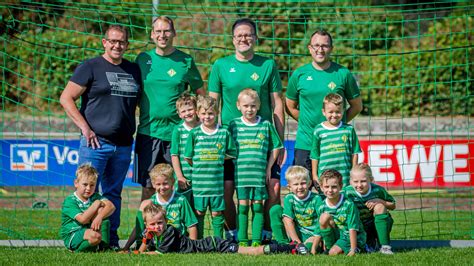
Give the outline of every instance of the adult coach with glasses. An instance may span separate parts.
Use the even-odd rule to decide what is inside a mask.
[[[284,113],[281,95],[282,86],[275,61],[269,58],[263,57],[255,54],[254,50],[257,39],[257,32],[255,22],[247,18],[236,20],[232,26],[233,44],[235,48],[235,54],[217,60],[213,65],[209,80],[209,95],[220,102],[221,100],[221,118],[222,124],[226,126],[233,119],[242,116],[236,105],[238,95],[244,88],[251,88],[256,90],[261,100],[261,107],[258,114],[264,119],[273,121],[281,139],[283,140],[284,122]],[[226,209],[224,213],[227,226],[227,239],[232,234],[235,238],[236,220],[236,212],[235,205],[233,201],[234,185],[234,166],[232,160],[226,160],[225,166],[225,195]],[[273,204],[279,203],[280,197],[280,173],[279,165],[275,164],[272,173],[272,178],[268,187],[269,197],[267,201],[266,211]],[[266,229],[269,230],[268,224]]]
[[[87,60],[78,66],[66,86],[60,97],[60,102],[67,114],[81,131],[81,135],[79,151],[79,165],[89,163],[96,168],[99,174],[98,182],[104,195],[114,204],[116,210],[110,217],[111,228],[110,237],[110,247],[118,248],[118,239],[117,230],[120,224],[121,198],[122,187],[130,164],[134,131],[136,130],[135,111],[141,87],[140,70],[138,65],[122,58],[128,46],[128,32],[123,26],[113,25],[107,29],[102,42],[105,51],[101,56]],[[80,96],[82,101],[80,110],[76,107],[75,102]]]
[[[166,16],[160,16],[153,21],[152,26],[151,38],[155,44],[155,48],[139,54],[136,59],[136,63],[140,66],[144,89],[139,104],[140,110],[138,132],[135,147],[137,158],[137,174],[133,180],[142,185],[142,200],[149,199],[155,191],[152,186],[148,172],[158,163],[166,163],[171,164],[170,145],[173,129],[180,121],[176,108],[176,101],[182,93],[190,88],[193,93],[203,94],[200,89],[203,84],[201,76],[191,56],[175,48],[173,42],[176,32],[172,19]]]
[[[337,93],[344,97],[347,101],[349,105],[345,113],[343,122],[350,122],[362,109],[362,101],[360,95],[360,91],[354,77],[348,69],[336,63],[331,61],[330,56],[333,50],[333,43],[331,35],[326,30],[317,30],[311,36],[308,46],[309,51],[312,57],[312,62],[305,65],[295,70],[289,80],[286,95],[286,105],[288,114],[295,119],[298,123],[294,155],[294,164],[302,166],[311,171],[312,167],[311,163],[310,154],[311,144],[314,127],[324,121],[325,118],[322,113],[322,105],[324,97],[330,92]],[[317,180],[313,180],[313,184],[317,187],[319,187]]]

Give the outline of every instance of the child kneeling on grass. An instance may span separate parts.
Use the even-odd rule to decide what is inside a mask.
[[[193,240],[182,234],[177,229],[172,226],[167,224],[166,212],[161,206],[154,204],[150,204],[145,207],[143,211],[143,217],[146,229],[144,230],[142,243],[139,249],[136,253],[152,254],[175,253],[195,253],[208,252],[231,253],[235,253],[251,255],[257,255],[277,253],[297,253],[295,245],[277,244],[273,244],[256,247],[240,247],[237,243],[217,237],[209,236],[203,239]]]
[[[393,220],[388,210],[394,210],[396,207],[395,199],[382,187],[374,183],[372,172],[369,165],[362,163],[354,166],[350,173],[350,180],[351,186],[343,188],[343,193],[351,200],[355,203],[360,213],[360,217],[367,235],[367,250],[368,252],[377,250],[380,246],[380,253],[385,254],[393,254],[390,244],[390,234],[393,224]]]
[[[78,252],[102,250],[108,248],[110,229],[110,222],[106,218],[114,212],[115,208],[111,201],[95,192],[97,182],[98,174],[97,170],[89,164],[84,164],[79,166],[76,172],[76,179],[74,180],[75,192],[66,197],[63,203],[61,214],[61,226],[60,233],[65,245],[69,250]]]

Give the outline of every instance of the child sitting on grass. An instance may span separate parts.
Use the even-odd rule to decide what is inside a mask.
[[[143,218],[146,228],[143,234],[143,239],[139,249],[136,253],[152,254],[175,253],[195,253],[208,252],[231,253],[235,253],[251,255],[257,255],[279,253],[296,253],[295,245],[290,245],[272,244],[264,246],[254,247],[240,247],[237,243],[217,237],[209,236],[203,239],[196,240],[192,240],[188,237],[181,234],[179,230],[168,224],[166,218],[166,212],[160,205],[151,204],[146,206],[143,212]]]
[[[75,192],[66,197],[63,203],[61,214],[61,224],[60,233],[65,245],[69,250],[78,252],[102,250],[108,248],[110,228],[110,221],[106,218],[114,212],[115,208],[111,201],[95,192],[97,182],[98,174],[97,170],[89,164],[84,164],[79,166],[76,172],[76,179],[74,180]]]
[[[390,244],[390,234],[393,224],[393,220],[388,210],[394,210],[396,207],[395,199],[382,187],[374,183],[372,172],[369,165],[362,163],[354,166],[350,173],[351,178],[350,180],[351,186],[345,187],[343,192],[347,197],[353,201],[359,210],[362,223],[367,234],[367,251],[377,250],[380,245],[380,253],[385,254],[393,254]]]
[[[317,213],[320,218],[320,232],[329,255],[336,255],[345,253],[349,256],[353,256],[365,247],[366,238],[366,234],[361,223],[358,210],[354,203],[341,193],[343,182],[343,176],[336,170],[330,169],[323,172],[320,177],[322,191],[326,197],[322,204],[317,208]]]
[[[190,239],[197,239],[197,220],[191,207],[186,198],[174,190],[175,179],[173,173],[173,169],[170,165],[163,163],[155,165],[149,173],[151,179],[152,185],[156,192],[151,198],[142,202],[137,213],[135,230],[132,232],[127,243],[124,247],[124,250],[128,250],[136,239],[138,245],[140,239],[136,237],[137,233],[141,233],[145,229],[144,225],[142,212],[147,205],[156,204],[162,206],[167,212],[167,220],[169,224],[174,226],[182,235],[189,234]]]

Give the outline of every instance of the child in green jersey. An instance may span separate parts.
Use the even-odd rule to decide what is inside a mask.
[[[239,226],[238,235],[238,240],[241,246],[247,246],[249,241],[248,236],[248,219],[250,207],[253,211],[252,230],[252,246],[259,246],[261,243],[261,237],[264,224],[264,210],[263,201],[268,199],[267,186],[272,174],[272,167],[276,160],[280,150],[283,146],[276,130],[270,121],[264,120],[256,114],[260,107],[260,99],[257,92],[252,89],[244,89],[238,94],[237,107],[243,116],[233,119],[229,124],[229,130],[235,142],[237,151],[237,157],[235,161],[235,181],[239,205],[238,210],[238,222]]]
[[[212,224],[214,236],[223,237],[224,221],[223,210],[225,209],[224,196],[224,160],[235,157],[235,146],[228,130],[217,125],[218,104],[215,99],[208,96],[199,96],[197,103],[197,110],[201,125],[192,130],[188,138],[185,149],[184,157],[192,167],[192,180],[194,204],[198,220],[198,238],[202,238],[204,229],[204,215],[209,207],[212,215]]]
[[[298,253],[294,245],[282,244],[272,244],[264,246],[254,247],[241,247],[233,241],[223,239],[219,237],[209,236],[205,238],[197,240],[193,240],[188,237],[183,235],[175,228],[166,221],[168,216],[165,211],[160,205],[151,204],[146,206],[143,212],[143,219],[145,222],[146,228],[144,232],[142,242],[138,251],[134,252],[137,254],[149,254],[154,255],[168,253],[206,253],[210,252],[227,253],[236,253],[250,255],[258,255],[278,253]]]
[[[329,255],[336,255],[345,253],[349,256],[353,256],[365,247],[366,238],[366,234],[361,223],[358,210],[354,203],[341,193],[342,187],[342,176],[337,170],[329,169],[322,173],[320,177],[322,190],[326,198],[323,202],[317,209],[317,213],[320,218],[320,232]]]
[[[326,169],[334,169],[340,172],[343,177],[343,186],[349,185],[349,172],[353,165],[358,164],[358,155],[361,151],[356,133],[352,125],[346,124],[341,121],[344,113],[344,101],[343,97],[335,93],[330,93],[324,98],[322,111],[327,120],[316,126],[313,133],[312,146],[311,151],[313,183],[317,189],[319,186],[318,176]]]
[[[287,238],[279,232],[281,232],[281,222],[283,219],[284,228],[291,241],[295,243],[302,243],[304,249],[309,250],[315,255],[321,239],[319,231],[319,221],[316,209],[322,204],[322,200],[321,196],[310,191],[311,180],[309,171],[305,168],[301,166],[292,166],[287,169],[285,175],[290,193],[285,196],[283,209],[278,205],[271,208],[271,217],[272,229],[278,242],[285,242],[280,240]]]
[[[350,180],[351,186],[345,187],[343,191],[347,197],[353,201],[359,210],[362,223],[367,234],[367,247],[368,251],[376,250],[380,243],[380,252],[384,254],[393,254],[390,244],[390,234],[393,223],[393,219],[387,210],[394,210],[396,207],[395,199],[382,187],[374,183],[372,172],[369,165],[362,163],[354,166],[350,173],[351,178]]]
[[[142,233],[145,228],[142,213],[145,207],[151,204],[156,204],[162,206],[167,212],[167,222],[172,225],[184,235],[189,234],[190,239],[197,239],[197,220],[191,207],[186,198],[174,189],[175,179],[173,173],[173,169],[170,165],[163,163],[155,165],[149,173],[152,185],[156,192],[151,198],[142,202],[137,213],[136,220],[136,225],[134,230],[130,236],[128,241],[123,250],[128,250],[134,241],[141,240],[136,236]]]
[[[178,182],[177,186],[178,192],[185,196],[189,202],[193,207],[193,199],[191,181],[192,168],[184,158],[184,151],[187,139],[192,129],[199,125],[199,121],[196,114],[196,97],[186,92],[181,95],[181,96],[176,102],[177,111],[179,116],[183,121],[174,128],[172,136],[171,147],[171,159],[175,174]]]
[[[89,164],[83,164],[77,168],[74,184],[76,191],[70,195],[65,199],[62,207],[61,218],[62,222],[61,225],[60,234],[66,247],[72,251],[96,251],[108,247],[109,241],[110,222],[106,218],[114,212],[115,208],[111,201],[95,192],[97,182],[98,174],[97,170]]]

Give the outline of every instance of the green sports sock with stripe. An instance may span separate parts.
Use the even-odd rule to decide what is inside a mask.
[[[379,240],[380,244],[383,245],[390,245],[390,215],[387,213],[383,214],[380,214],[374,215],[375,222],[375,226]]]
[[[273,206],[272,206],[269,212],[270,218],[270,222],[272,230],[274,236],[276,241],[280,244],[284,244],[289,243],[289,239],[288,239],[284,225],[282,221],[283,209],[281,205],[275,205]]]
[[[250,207],[247,205],[239,205],[238,208],[238,223],[239,227],[238,234],[238,241],[244,243],[248,243],[248,215]]]
[[[214,216],[212,218],[212,225],[214,233],[214,236],[222,238],[223,236],[224,226],[225,220],[223,215],[221,213],[220,215]]]
[[[253,212],[252,235],[252,244],[255,243],[261,244],[261,238],[264,222],[264,208],[263,204],[260,203],[256,204],[252,204]]]

